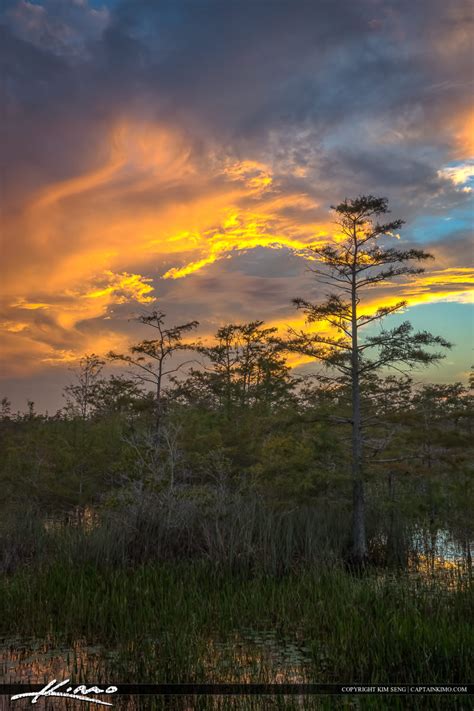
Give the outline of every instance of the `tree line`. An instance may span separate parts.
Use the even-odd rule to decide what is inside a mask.
[[[388,200],[368,195],[345,201],[333,207],[340,236],[331,245],[309,248],[309,264],[316,280],[328,290],[319,304],[297,297],[293,304],[305,314],[307,328],[291,331],[284,337],[260,320],[221,326],[210,344],[193,339],[198,321],[169,325],[163,312],[156,309],[137,318],[150,334],[124,353],[109,352],[107,360],[120,363],[123,373],[104,377],[105,360],[94,354],[84,356],[76,370],[76,380],[65,388],[66,407],[53,418],[37,417],[31,403],[27,414],[13,419],[6,399],[2,405],[2,438],[6,455],[0,476],[14,498],[14,482],[27,475],[31,490],[46,507],[53,491],[64,506],[104,503],[104,488],[110,496],[137,478],[152,488],[178,490],[226,477],[241,487],[252,487],[278,507],[325,498],[352,512],[346,556],[352,564],[363,565],[369,557],[367,487],[371,498],[383,497],[389,535],[394,535],[397,512],[416,490],[428,519],[445,509],[469,487],[469,441],[472,419],[472,400],[463,384],[415,386],[409,374],[413,368],[438,362],[452,345],[439,335],[415,331],[407,320],[393,329],[384,328],[384,318],[405,308],[406,301],[369,308],[370,290],[400,277],[419,275],[430,255],[418,249],[398,250],[386,245],[403,224],[401,220],[386,221]],[[301,354],[322,364],[316,376],[294,376],[287,362],[290,353]],[[365,326],[381,323],[378,333],[364,334]],[[29,441],[28,455],[19,447]]]

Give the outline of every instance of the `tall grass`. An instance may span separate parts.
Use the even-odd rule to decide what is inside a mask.
[[[459,577],[453,568],[449,582],[375,568],[364,575],[354,576],[342,566],[348,512],[336,508],[272,511],[261,500],[232,492],[200,491],[134,496],[95,516],[89,525],[64,525],[58,520],[45,522],[32,512],[1,521],[3,576],[0,580],[0,638],[11,639],[12,655],[18,654],[16,636],[27,649],[29,638],[41,640],[45,649],[67,648],[63,667],[74,679],[87,681],[152,682],[266,681],[295,680],[326,683],[403,684],[465,683],[473,677],[474,603],[468,577]],[[246,709],[275,708],[342,708],[343,700],[321,699],[212,699],[139,702],[130,708]],[[347,700],[350,708],[406,708],[401,699]],[[410,698],[411,708],[448,708],[447,701],[430,699],[430,704]],[[374,526],[372,536],[374,551],[381,543]]]
[[[284,574],[297,568],[337,564],[344,559],[350,522],[350,510],[338,502],[327,501],[307,507],[301,506],[288,510],[272,508],[255,493],[238,491],[231,488],[205,486],[195,487],[187,486],[170,491],[133,490],[123,493],[119,499],[100,510],[88,511],[86,516],[66,520],[57,518],[45,520],[38,511],[9,511],[0,518],[0,572],[12,573],[24,564],[45,566],[54,561],[78,566],[91,565],[100,567],[144,564],[148,562],[193,561],[209,562],[217,568],[248,573],[254,571],[275,575]],[[407,567],[412,559],[423,556],[420,524],[403,518],[401,514],[386,516],[385,510],[372,507],[368,517],[368,533],[371,558],[374,565]],[[435,558],[439,553],[429,541],[438,540],[431,530],[426,543]],[[458,548],[466,548],[470,532],[462,532]],[[464,554],[467,563],[472,559]]]
[[[4,572],[11,573],[23,564],[43,565],[54,560],[67,564],[103,566],[136,565],[151,561],[202,560],[217,566],[240,571],[263,570],[272,574],[282,573],[299,564],[332,563],[340,558],[345,544],[347,525],[346,511],[326,507],[285,511],[272,510],[255,496],[245,496],[231,492],[218,496],[215,491],[199,490],[190,495],[188,491],[156,495],[148,494],[103,511],[92,525],[64,525],[57,520],[44,523],[32,512],[5,519],[0,525],[0,565]]]
[[[278,578],[261,575],[251,577],[220,572],[202,563],[146,564],[135,569],[113,568],[100,570],[91,566],[55,565],[32,574],[26,569],[0,583],[0,615],[2,636],[20,634],[43,638],[75,640],[80,639],[121,649],[120,681],[202,681],[210,677],[204,660],[211,640],[226,640],[241,629],[273,630],[282,635],[292,634],[307,651],[311,664],[312,681],[337,682],[344,679],[366,683],[462,683],[472,677],[473,631],[474,608],[472,595],[465,589],[446,591],[440,587],[424,586],[399,578],[357,577],[338,569],[290,574]],[[230,665],[227,680],[238,680],[238,670]]]

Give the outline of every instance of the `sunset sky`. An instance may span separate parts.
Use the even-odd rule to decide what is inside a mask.
[[[307,269],[305,246],[330,240],[335,231],[329,205],[365,192],[388,197],[393,217],[407,220],[396,247],[421,247],[436,256],[424,275],[383,286],[369,294],[373,305],[407,298],[409,309],[387,320],[387,327],[408,318],[418,328],[426,328],[456,343],[443,364],[415,377],[440,382],[466,379],[473,355],[472,290],[474,154],[473,58],[473,4],[467,0],[135,0],[121,2],[96,0],[6,0],[0,19],[1,150],[0,154],[2,263],[1,294],[2,379],[0,390],[20,409],[32,398],[40,410],[61,407],[61,389],[70,378],[70,369],[84,353],[105,354],[148,335],[129,318],[152,306],[163,309],[172,324],[198,318],[203,339],[225,322],[261,319],[284,330],[301,322],[290,301],[297,296],[315,300],[324,293]]]

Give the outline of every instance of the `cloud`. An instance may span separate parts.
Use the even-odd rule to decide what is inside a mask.
[[[121,344],[137,336],[133,326],[125,326],[129,312],[156,299],[175,320],[198,317],[209,334],[219,320],[262,317],[280,325],[295,318],[288,301],[313,288],[303,257],[307,244],[329,240],[334,233],[329,206],[340,199],[366,192],[388,195],[394,215],[408,220],[401,239],[415,246],[431,243],[437,259],[427,276],[373,294],[373,303],[401,292],[413,303],[466,298],[469,255],[466,219],[471,202],[472,138],[472,61],[470,43],[473,7],[466,1],[363,0],[355,4],[342,0],[222,3],[218,0],[126,0],[109,6],[80,0],[7,0],[1,23],[3,134],[0,168],[4,186],[1,320],[9,366],[16,371],[19,358],[25,356],[24,372],[76,358],[88,350],[107,350],[114,338]]]
[[[443,178],[450,180],[453,184],[464,192],[472,192],[471,182],[472,184],[474,181],[474,159],[454,162],[438,171],[438,175]]]
[[[9,25],[18,37],[38,47],[43,48],[58,54],[65,54],[73,57],[84,53],[87,43],[99,37],[110,21],[110,13],[106,7],[92,8],[86,0],[46,0],[41,4],[34,3],[27,0],[21,0],[14,2],[7,0],[4,15]]]

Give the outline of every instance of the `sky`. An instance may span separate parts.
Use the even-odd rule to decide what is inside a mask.
[[[199,334],[205,341],[222,324],[260,319],[282,331],[303,324],[291,301],[295,296],[317,301],[325,292],[308,270],[307,246],[331,241],[336,232],[330,205],[367,193],[388,197],[393,217],[406,220],[395,247],[424,249],[435,255],[423,275],[378,287],[367,295],[369,307],[407,299],[407,310],[387,320],[387,327],[409,318],[418,329],[428,328],[456,344],[444,362],[416,376],[438,383],[465,379],[474,357],[472,305],[474,146],[474,84],[473,7],[468,0],[185,0],[4,0],[0,16],[1,132],[0,170],[1,192],[1,391],[20,409],[31,398],[40,410],[61,407],[61,391],[82,354],[121,351],[148,335],[131,317],[154,307],[165,312],[170,323],[199,319]]]

